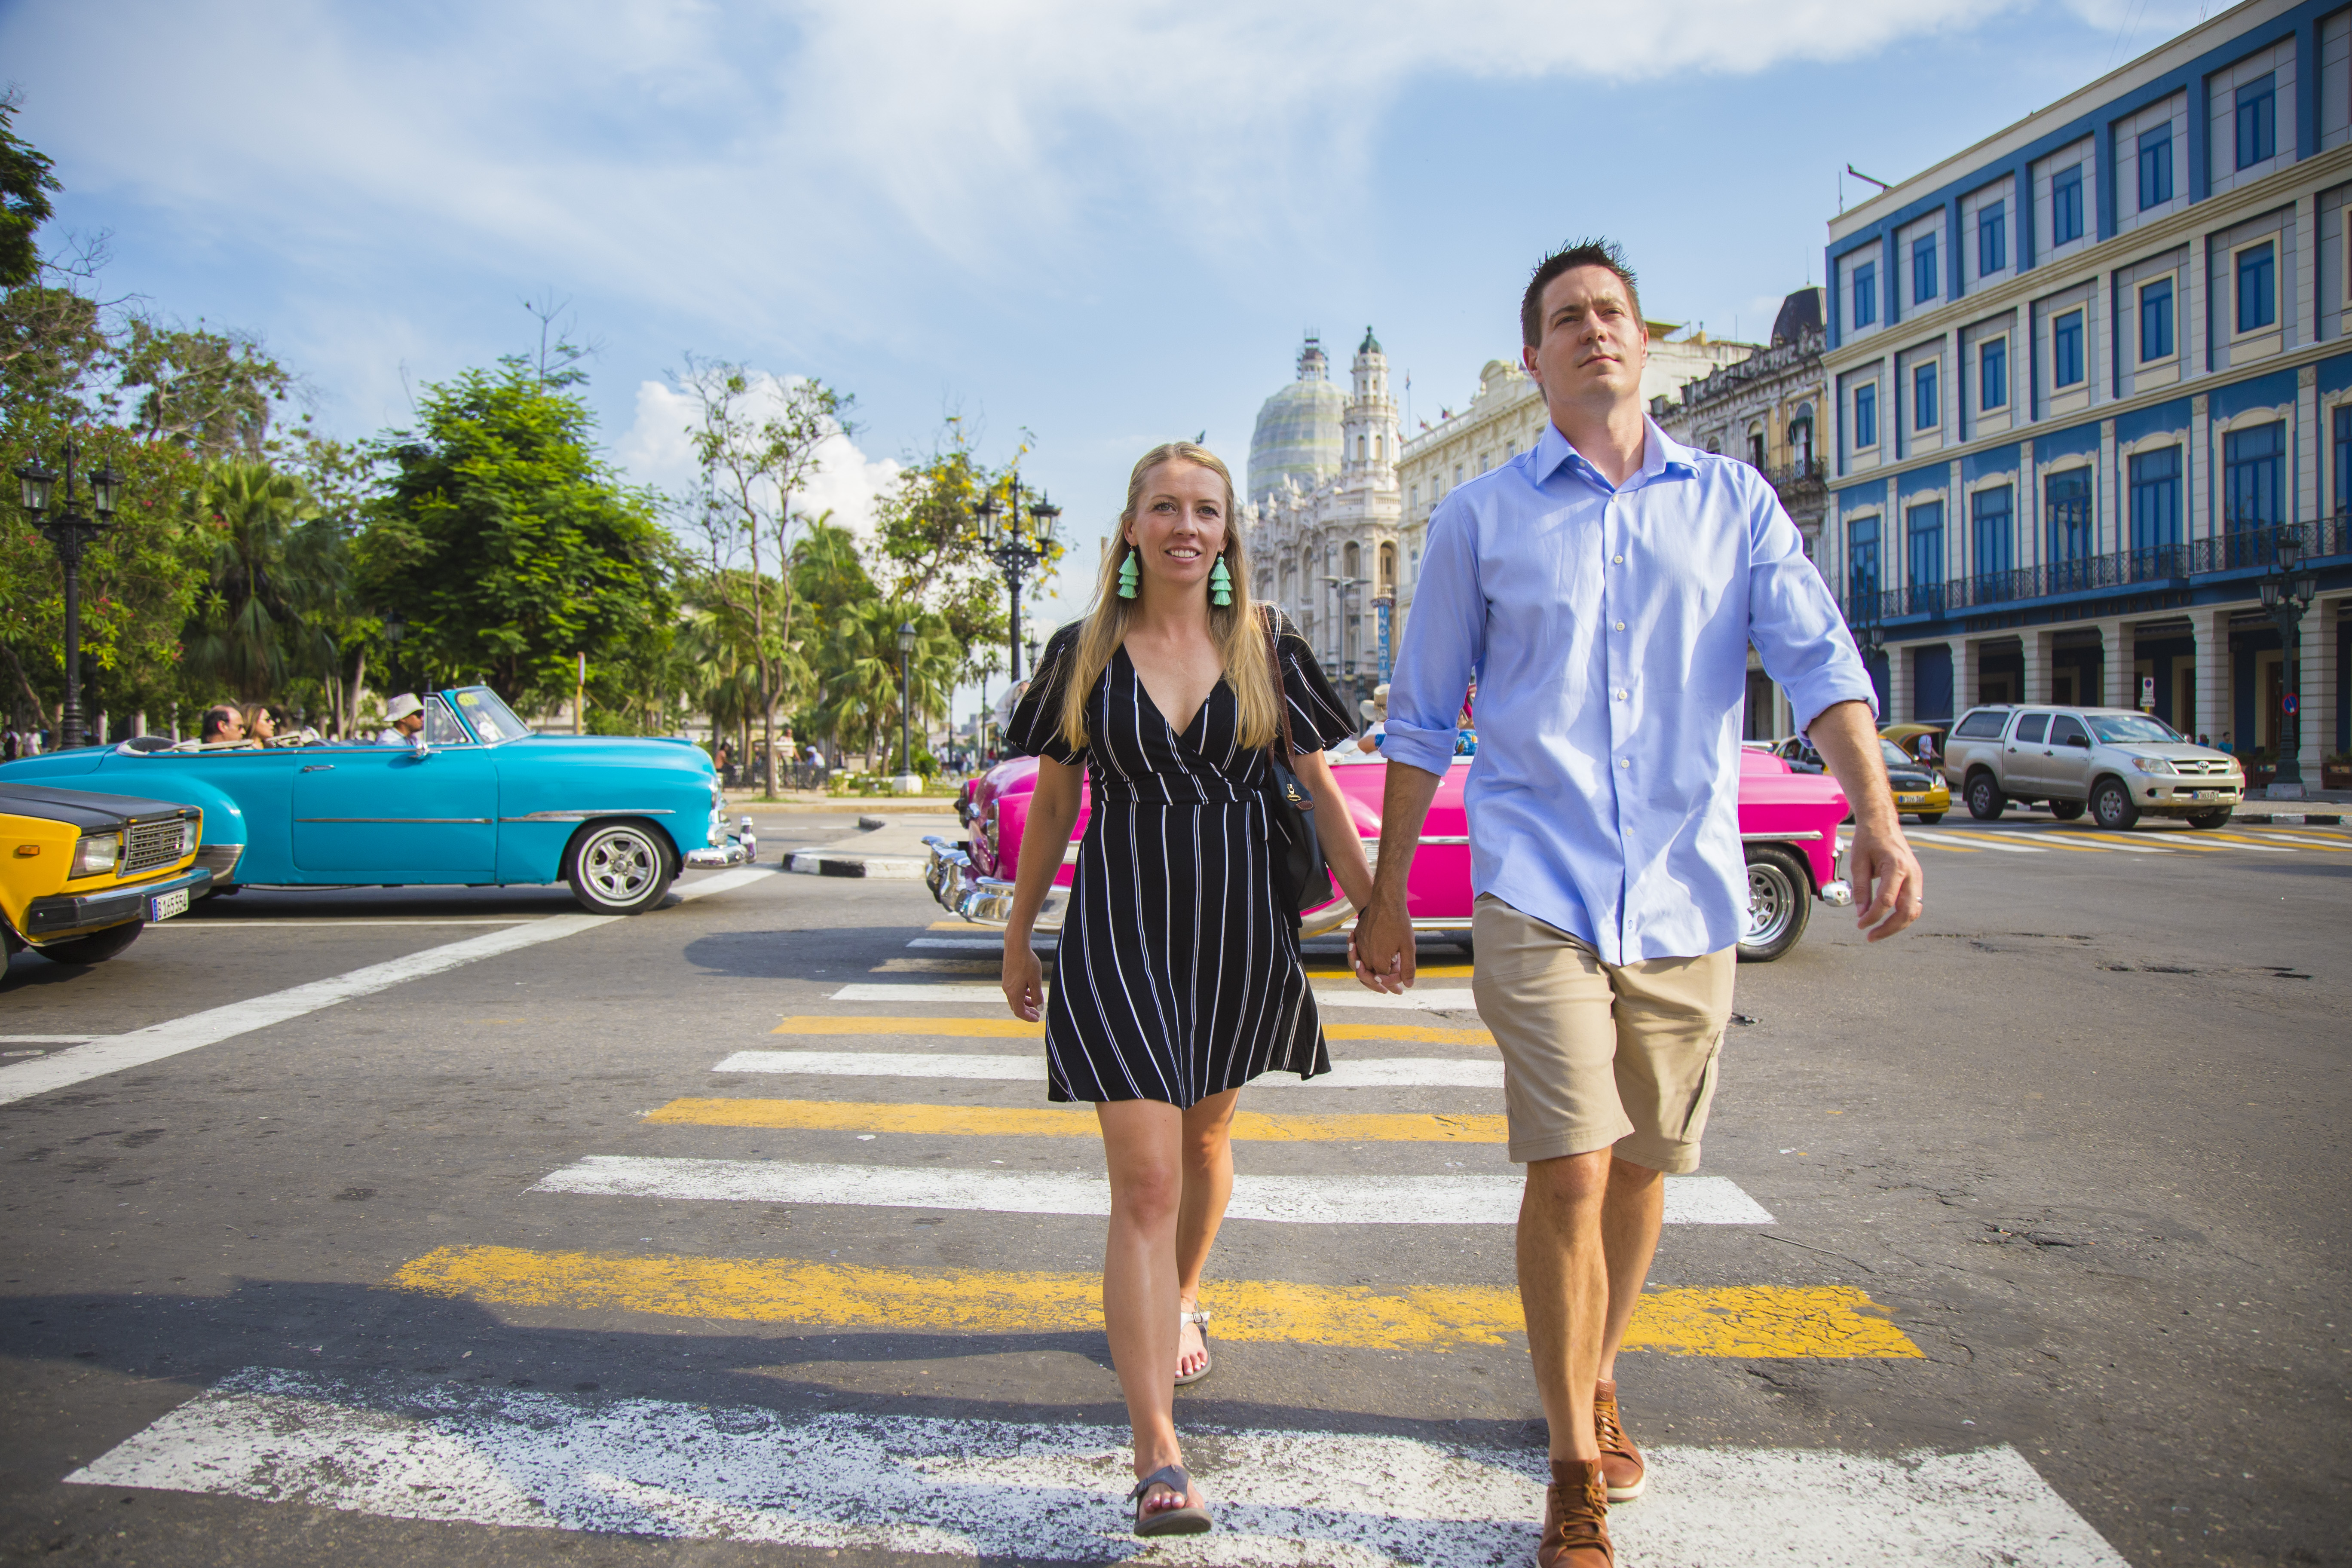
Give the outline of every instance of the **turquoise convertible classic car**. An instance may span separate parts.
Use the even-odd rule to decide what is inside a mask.
[[[634,914],[657,905],[681,868],[741,865],[757,856],[749,817],[731,834],[710,758],[687,741],[539,734],[529,728],[488,688],[467,686],[428,695],[423,731],[406,745],[338,742],[203,749],[151,736],[0,764],[0,781],[70,780],[73,787],[197,805],[205,816],[198,865],[211,869],[215,894],[243,885],[300,886],[569,884],[580,904],[595,914]]]

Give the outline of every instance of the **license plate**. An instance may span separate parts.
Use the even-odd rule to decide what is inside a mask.
[[[150,921],[161,921],[185,912],[189,907],[189,891],[183,889],[155,896],[150,900]]]
[[[1898,804],[1906,805],[1912,805],[1920,804],[1924,801],[1925,797],[1921,795],[1903,795],[1898,797]]]

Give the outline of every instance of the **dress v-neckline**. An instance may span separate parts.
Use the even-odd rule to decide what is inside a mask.
[[[1122,642],[1118,650],[1118,657],[1127,661],[1130,678],[1142,701],[1150,706],[1173,739],[1186,743],[1189,749],[1198,752],[1198,747],[1191,745],[1188,739],[1192,730],[1201,723],[1218,689],[1224,684],[1222,675],[1198,706],[1184,729],[1179,730],[1153,697],[1135,663]]]

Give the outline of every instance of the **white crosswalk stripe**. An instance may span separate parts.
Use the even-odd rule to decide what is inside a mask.
[[[530,1190],[540,1193],[773,1204],[826,1205],[1097,1216],[1109,1214],[1109,1184],[1100,1173],[1016,1171],[985,1168],[908,1168],[805,1163],[591,1155],[548,1175]],[[1518,1175],[1465,1172],[1442,1175],[1236,1175],[1226,1218],[1233,1221],[1349,1226],[1381,1224],[1512,1226],[1517,1220],[1524,1184]],[[1773,1215],[1727,1177],[1669,1177],[1665,1188],[1666,1223],[1686,1225],[1771,1225]]]
[[[821,1051],[741,1051],[727,1057],[713,1068],[714,1072],[767,1073],[1045,1082],[1045,1065],[1042,1048],[1031,1055]],[[1344,1089],[1453,1087],[1500,1089],[1504,1083],[1500,1058],[1399,1058],[1335,1059],[1331,1072],[1305,1080],[1287,1073],[1270,1073],[1251,1081],[1250,1089],[1279,1088]]]
[[[68,1483],[248,1498],[396,1519],[1014,1562],[1125,1562],[1141,1551],[1129,1531],[1127,1434],[1120,1427],[816,1413],[401,1382],[255,1368],[240,1371],[66,1478]],[[2017,1452],[2006,1445],[1955,1453],[1649,1447],[1649,1492],[1610,1516],[1621,1562],[1632,1568],[1743,1568],[1783,1562],[1864,1568],[1970,1568],[1994,1562],[2056,1568],[2125,1568],[2125,1561]],[[1307,1431],[1189,1429],[1216,1531],[1150,1547],[1154,1563],[1352,1568],[1516,1568],[1531,1558],[1543,1504],[1544,1454],[1433,1438]]]
[[[2039,847],[2004,843],[1990,834],[1958,835],[1910,829],[1906,831],[1906,837],[1911,840],[1978,848],[1986,848],[2015,853],[2043,853]]]

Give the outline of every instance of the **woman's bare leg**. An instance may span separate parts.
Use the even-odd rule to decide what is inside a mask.
[[[1134,1473],[1139,1479],[1182,1458],[1172,1419],[1173,1389],[1169,1370],[1177,1356],[1178,1298],[1177,1235],[1184,1196],[1183,1117],[1174,1107],[1158,1101],[1132,1100],[1097,1103],[1112,1194],[1104,1268],[1104,1310],[1114,1365],[1126,1398],[1135,1441]],[[1163,1489],[1146,1499],[1146,1506],[1183,1507],[1198,1498],[1173,1498]]]
[[[1182,1195],[1175,1243],[1180,1310],[1196,1310],[1202,1273],[1231,1195],[1234,1176],[1229,1132],[1239,1093],[1236,1089],[1205,1099],[1182,1112]],[[1206,1346],[1196,1325],[1183,1324],[1180,1332],[1176,1375],[1187,1375],[1199,1370],[1206,1360]]]

